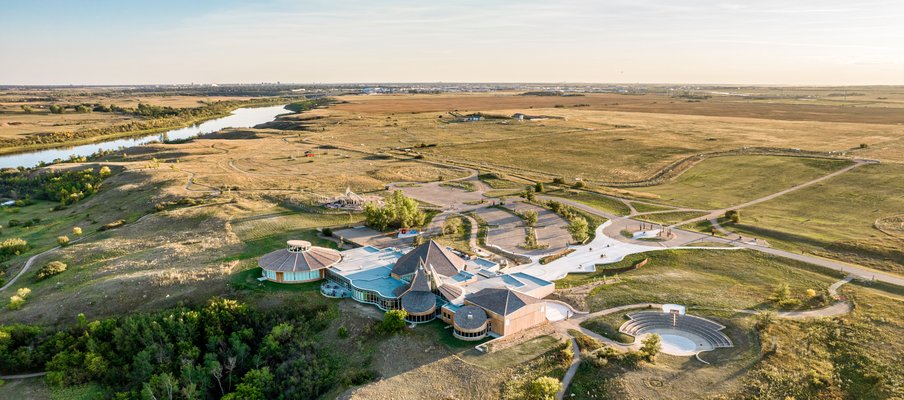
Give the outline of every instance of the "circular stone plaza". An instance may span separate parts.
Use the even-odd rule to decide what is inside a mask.
[[[642,311],[627,314],[629,320],[620,327],[620,332],[636,337],[636,342],[640,342],[649,335],[656,334],[660,336],[662,345],[661,352],[672,355],[681,356],[692,356],[698,353],[726,347],[734,347],[731,341],[722,331],[724,326],[708,319],[686,314],[683,306],[671,304],[662,305],[662,311]]]

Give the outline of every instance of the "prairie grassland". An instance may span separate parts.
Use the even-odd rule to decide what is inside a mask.
[[[313,121],[312,139],[322,143],[333,142],[370,151],[410,148],[431,158],[463,162],[504,172],[531,174],[546,179],[557,176],[600,182],[636,181],[645,179],[674,161],[699,153],[755,147],[797,148],[818,151],[837,151],[894,162],[904,162],[904,127],[896,125],[768,120],[764,119],[603,111],[569,108],[531,109],[499,109],[491,112],[506,115],[517,112],[558,116],[566,119],[536,121],[488,120],[473,122],[449,123],[449,114],[439,119],[440,113],[362,113],[345,111],[340,104],[336,109],[320,110],[316,112],[321,118]],[[868,148],[853,150],[865,143]]]
[[[771,194],[828,174],[851,164],[849,161],[812,158],[769,156],[730,156],[709,158],[692,167],[677,178],[664,184],[639,188],[635,190],[657,194],[661,201],[680,206],[703,209],[716,209],[728,207]]]
[[[491,111],[513,109],[525,109],[531,114],[540,114],[536,109],[564,108],[573,109],[660,113],[722,117],[757,118],[796,121],[812,121],[897,124],[904,122],[904,116],[896,109],[904,99],[897,88],[862,89],[855,92],[871,93],[858,104],[854,98],[859,96],[847,96],[847,101],[832,102],[844,96],[828,96],[843,91],[839,89],[825,89],[821,91],[782,89],[783,95],[772,93],[764,95],[762,100],[745,97],[720,95],[708,92],[712,97],[706,100],[690,101],[657,93],[640,95],[607,93],[565,97],[559,96],[521,96],[515,93],[368,96],[346,96],[338,98],[348,103],[338,105],[336,109],[365,113],[407,113],[456,111],[460,112]],[[772,99],[786,100],[802,98],[809,95],[822,96],[822,103],[817,103],[807,100],[798,100],[794,102],[768,101]],[[857,107],[841,107],[845,105],[854,105]]]
[[[895,164],[864,165],[846,173],[814,185],[741,210],[741,223],[728,225],[729,230],[766,239],[774,246],[795,251],[805,251],[842,259],[904,274],[904,231],[888,229],[886,233],[875,228],[878,221],[904,214],[904,191],[901,184],[904,180],[904,166]]]

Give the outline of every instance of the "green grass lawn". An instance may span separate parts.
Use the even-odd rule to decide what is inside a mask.
[[[622,343],[629,344],[634,342],[634,337],[620,332],[619,329],[622,324],[627,321],[624,313],[615,313],[595,318],[581,322],[581,326],[605,337]]]
[[[673,181],[659,185],[641,188],[636,190],[661,195],[661,201],[680,206],[704,209],[714,209],[725,208],[774,193],[825,175],[849,165],[850,161],[772,156],[729,156],[706,159],[688,170]]]
[[[705,212],[700,212],[688,211],[684,212],[678,211],[679,212],[674,212],[642,215],[633,217],[634,219],[656,223],[666,225],[671,225],[708,214]]]
[[[904,273],[904,231],[899,231],[897,237],[881,232],[873,226],[877,220],[904,213],[904,165],[880,164],[862,166],[841,175],[814,185],[741,210],[741,224],[725,225],[726,229],[748,235],[766,239],[773,246],[793,251],[803,251],[845,260],[884,270]]]
[[[776,308],[768,299],[777,284],[788,283],[793,297],[802,299],[798,308],[812,308],[824,305],[803,300],[807,288],[822,291],[840,278],[817,270],[815,266],[747,250],[701,250],[656,251],[628,256],[616,266],[627,266],[648,257],[650,261],[646,266],[618,275],[617,283],[600,285],[593,288],[586,299],[591,312],[617,306],[647,302],[684,304],[689,307],[709,307],[738,309],[761,308]],[[593,283],[602,280],[604,271],[588,274],[571,274],[556,283],[558,287],[567,287]]]
[[[96,384],[91,384],[60,388],[52,388],[47,385],[43,377],[18,380],[11,380],[4,383],[0,388],[0,398],[5,399],[42,400],[93,400],[105,398],[105,394],[102,388]]]
[[[478,179],[494,189],[517,189],[522,190],[528,185],[519,183],[504,179],[504,175],[501,174],[491,173],[478,174]]]
[[[557,190],[546,193],[550,196],[559,197],[575,201],[612,214],[623,216],[630,214],[630,208],[622,202],[608,197],[590,192],[570,190]]]
[[[637,212],[643,212],[662,211],[671,209],[670,207],[666,207],[647,203],[637,202],[631,202],[631,204]]]

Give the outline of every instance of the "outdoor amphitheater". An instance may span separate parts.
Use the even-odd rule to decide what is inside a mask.
[[[644,311],[627,314],[629,320],[620,327],[620,332],[635,337],[638,342],[644,339],[647,335],[658,334],[662,340],[662,347],[661,352],[672,355],[683,356],[690,356],[701,352],[713,350],[717,348],[734,347],[731,341],[722,331],[724,326],[705,318],[685,314],[683,307],[677,308],[673,307],[669,309],[663,306],[663,311]]]

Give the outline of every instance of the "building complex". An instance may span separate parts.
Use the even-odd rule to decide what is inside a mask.
[[[554,283],[522,272],[502,273],[496,263],[482,258],[469,257],[430,240],[416,247],[407,249],[364,247],[341,251],[314,246],[304,241],[289,241],[287,248],[275,251],[261,257],[262,279],[283,283],[298,283],[322,280],[321,293],[329,297],[350,298],[362,303],[372,304],[384,311],[401,309],[407,313],[406,320],[411,323],[424,323],[438,318],[451,325],[454,336],[463,340],[479,340],[489,336],[497,337],[512,334],[547,322],[547,304],[541,299],[554,292]]]

